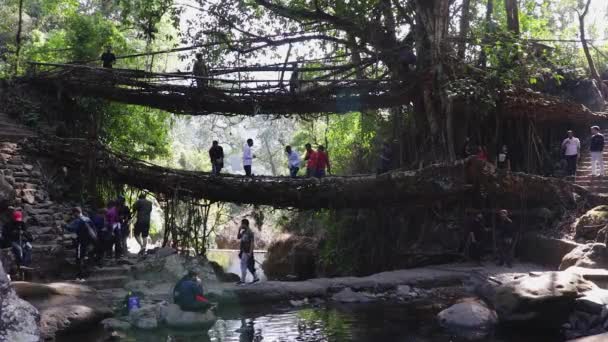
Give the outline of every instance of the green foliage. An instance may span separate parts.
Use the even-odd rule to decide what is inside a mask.
[[[125,38],[118,29],[111,21],[104,18],[98,14],[88,16],[75,16],[70,18],[67,22],[66,44],[71,47],[70,55],[73,60],[96,60],[106,45],[110,45],[121,50],[126,50],[127,42]]]
[[[124,153],[128,155],[142,159],[152,159],[160,157],[166,157],[169,153],[169,143],[170,115],[163,111],[136,106],[124,105],[112,103],[103,107],[102,132],[102,137],[113,150]]]

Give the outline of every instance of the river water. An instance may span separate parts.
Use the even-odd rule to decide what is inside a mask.
[[[351,341],[359,342],[438,342],[457,341],[444,332],[436,323],[435,316],[439,308],[432,304],[421,303],[401,305],[383,303],[379,305],[320,306],[295,309],[291,307],[276,307],[241,310],[235,308],[219,312],[219,319],[209,331],[181,331],[159,330],[152,332],[130,331],[119,341],[140,342],[284,342],[293,341],[314,342],[318,341],[335,342]],[[560,342],[560,337],[544,334],[534,335],[524,332],[516,334],[511,330],[504,332],[498,332],[495,337],[489,338],[485,341],[498,342]],[[108,336],[102,332],[98,331],[61,338],[57,342],[97,342],[108,341]]]

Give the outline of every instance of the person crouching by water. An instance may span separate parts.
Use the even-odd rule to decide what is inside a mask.
[[[509,217],[508,210],[503,209],[498,212],[498,218],[496,226],[496,234],[498,258],[498,265],[501,266],[505,264],[509,267],[512,267],[514,249],[516,234],[513,222]]]
[[[259,279],[256,274],[255,266],[254,253],[254,234],[249,225],[248,219],[243,219],[241,223],[237,237],[240,241],[240,250],[239,254],[241,270],[241,279],[237,284],[245,284],[246,280],[247,270],[249,270],[253,277],[252,283],[255,283],[259,281]]]
[[[191,269],[183,278],[178,281],[173,290],[173,302],[179,306],[182,311],[203,312],[207,310],[211,307],[211,304],[204,295],[202,284],[196,272]]]

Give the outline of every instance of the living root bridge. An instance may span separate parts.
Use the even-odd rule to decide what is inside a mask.
[[[49,157],[72,167],[86,167],[91,151],[96,151],[96,170],[116,182],[147,190],[159,194],[195,198],[202,198],[213,201],[307,209],[330,208],[368,208],[401,205],[424,206],[435,202],[461,200],[473,195],[473,191],[480,191],[499,200],[520,200],[524,195],[526,200],[570,206],[576,204],[573,194],[577,193],[582,199],[589,196],[586,190],[565,181],[523,174],[501,175],[488,171],[488,165],[472,159],[433,165],[414,171],[397,170],[383,175],[332,176],[321,179],[256,176],[252,178],[234,175],[213,176],[209,173],[179,170],[161,167],[114,153],[99,144],[94,146],[82,140],[47,138],[28,142],[27,146],[32,152]]]

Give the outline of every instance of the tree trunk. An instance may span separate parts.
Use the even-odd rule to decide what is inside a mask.
[[[467,38],[469,30],[470,24],[470,0],[463,0],[462,7],[462,11],[460,23],[460,28],[459,39],[460,37],[458,52],[457,56],[462,62],[465,58],[467,43]]]
[[[426,114],[432,146],[430,153],[432,160],[445,159],[449,154],[446,139],[446,110],[450,107],[444,94],[446,83],[449,79],[446,70],[447,66],[444,62],[447,49],[446,40],[448,34],[449,18],[449,0],[416,0],[416,36],[418,56],[418,69],[424,72],[425,76],[421,84],[421,90],[423,101],[422,109]]]
[[[518,36],[520,34],[519,15],[518,0],[505,0],[505,7],[507,19],[507,27],[509,31]]]
[[[587,0],[583,13],[579,13],[579,23],[580,37],[584,52],[588,63],[591,76],[598,84],[604,98],[608,97],[608,86],[605,85],[599,74],[592,58],[586,38],[585,25],[585,18],[588,12],[591,0]]]
[[[486,33],[482,42],[481,50],[479,60],[479,66],[483,68],[487,67],[487,56],[485,50],[486,46],[489,42],[489,33],[493,32],[492,23],[492,18],[494,7],[494,0],[487,0],[485,23],[486,28],[485,29]]]
[[[21,44],[22,27],[23,21],[23,0],[19,0],[18,19],[18,24],[16,36],[16,50],[15,55],[16,53],[16,58],[14,72],[15,76],[18,72],[19,68]]]
[[[268,159],[271,169],[271,173],[273,176],[277,176],[277,170],[275,164],[274,158],[268,141],[268,137],[264,134],[262,137],[263,143],[265,148],[268,155]]]

